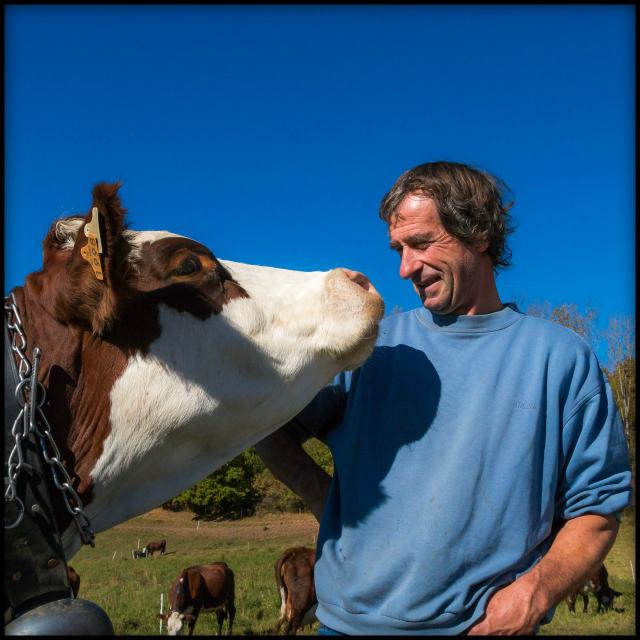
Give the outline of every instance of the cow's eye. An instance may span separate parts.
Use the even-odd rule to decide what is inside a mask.
[[[184,260],[178,268],[173,271],[174,275],[183,276],[189,275],[195,273],[200,270],[201,266],[200,262],[197,258],[193,256],[189,256]]]

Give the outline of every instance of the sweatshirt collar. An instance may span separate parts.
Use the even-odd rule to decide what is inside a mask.
[[[443,315],[434,313],[422,307],[415,310],[418,318],[424,325],[433,330],[449,332],[462,332],[466,333],[496,331],[507,327],[521,319],[523,315],[518,309],[515,303],[506,302],[502,309],[492,313],[476,315]]]

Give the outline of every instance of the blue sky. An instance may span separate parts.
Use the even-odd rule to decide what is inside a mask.
[[[398,278],[398,256],[389,250],[386,229],[376,213],[381,198],[403,171],[423,162],[443,159],[470,163],[500,176],[513,189],[517,230],[511,241],[515,265],[497,277],[502,301],[570,303],[599,309],[601,329],[612,316],[635,315],[635,121],[635,11],[633,5],[356,5],[190,6],[168,5],[5,5],[5,292],[41,266],[41,242],[54,218],[88,210],[94,183],[122,179],[121,195],[134,229],[167,229],[204,242],[221,258],[302,270],[322,270],[344,265],[367,273],[385,299],[388,308],[411,309],[419,304],[410,284]]]

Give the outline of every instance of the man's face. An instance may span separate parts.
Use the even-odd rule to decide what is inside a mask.
[[[401,258],[400,275],[403,279],[410,279],[425,308],[439,314],[453,314],[457,315],[482,313],[483,299],[489,283],[488,277],[491,273],[491,284],[493,277],[486,253],[486,242],[474,247],[469,247],[448,233],[442,225],[434,200],[419,194],[410,194],[403,199],[396,211],[397,215],[391,222],[389,229],[391,248],[398,252]]]

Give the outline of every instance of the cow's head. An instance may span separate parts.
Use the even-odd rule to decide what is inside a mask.
[[[29,314],[32,336],[43,349],[43,374],[48,377],[54,421],[67,423],[65,436],[82,494],[89,498],[88,514],[99,531],[163,503],[269,434],[301,410],[340,370],[357,367],[371,354],[384,308],[380,297],[364,275],[342,269],[320,272],[297,272],[219,260],[205,244],[167,231],[135,231],[128,228],[116,184],[99,184],[94,188],[92,207],[99,209],[103,280],[98,279],[82,252],[87,242],[85,227],[93,215],[73,216],[54,222],[44,241],[44,270],[30,275],[24,288],[25,303],[34,307]]]
[[[615,590],[608,586],[604,586],[599,595],[599,603],[601,607],[605,610],[611,609],[613,607],[615,598],[624,594]]]
[[[167,634],[173,636],[182,634],[184,628],[184,623],[196,620],[193,614],[184,614],[176,611],[172,611],[166,614],[157,614],[157,618],[167,622]]]
[[[185,611],[193,607],[189,586],[189,570],[184,569],[172,585],[169,596],[170,610],[165,614],[158,614],[158,618],[166,621],[167,625],[167,630],[169,635],[177,635],[181,633],[184,627],[184,622],[191,623],[195,623],[196,617],[191,613]]]

